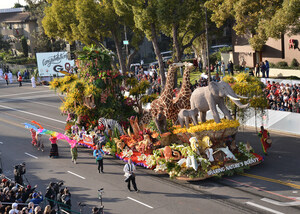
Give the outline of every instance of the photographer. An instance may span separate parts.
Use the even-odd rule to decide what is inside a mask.
[[[23,176],[26,172],[26,167],[25,163],[21,163],[23,164],[16,165],[14,168],[14,176],[15,182],[21,185],[23,185],[23,179],[22,174]]]
[[[47,188],[46,190],[45,197],[48,201],[50,206],[52,207],[50,208],[53,208],[55,204],[54,201],[56,196],[56,192],[54,188],[55,187],[55,183],[51,182]]]
[[[41,192],[37,193],[36,192],[32,194],[32,196],[33,198],[29,201],[32,202],[36,205],[41,203],[43,201],[43,197]]]

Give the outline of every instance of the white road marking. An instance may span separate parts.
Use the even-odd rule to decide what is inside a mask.
[[[76,176],[82,179],[86,179],[86,178],[79,175],[70,171],[67,171],[67,172]]]
[[[280,206],[298,206],[300,205],[300,201],[285,202],[281,202],[274,200],[266,198],[262,198],[261,200],[275,205]],[[296,199],[297,201],[297,198]]]
[[[37,159],[39,158],[26,152],[25,153],[25,154],[36,159]]]
[[[21,112],[27,114],[42,118],[50,120],[61,123],[65,124],[67,122],[58,120],[55,119],[40,115],[25,111],[9,107],[1,105],[0,106],[0,107],[12,110]]]
[[[3,142],[0,142],[0,144],[3,144]]]
[[[265,207],[261,205],[256,204],[252,202],[247,202],[245,203],[251,206],[253,206],[259,208],[263,210],[265,210],[275,214],[285,214],[283,213],[278,211]]]
[[[47,90],[41,91],[27,92],[15,94],[9,94],[0,96],[1,98],[4,97],[10,97],[16,95],[28,94],[39,93],[45,92],[49,93],[49,90],[46,91]]]
[[[129,199],[136,202],[141,204],[149,208],[153,209],[153,207],[139,201],[130,197],[126,197]]]

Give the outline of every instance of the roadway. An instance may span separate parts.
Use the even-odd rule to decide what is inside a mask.
[[[166,175],[156,174],[152,171],[138,167],[136,181],[141,193],[129,192],[124,181],[123,170],[124,163],[109,156],[104,158],[104,174],[99,174],[91,150],[86,148],[79,148],[78,164],[76,165],[71,162],[70,148],[68,144],[62,141],[58,142],[60,157],[56,159],[49,159],[50,143],[47,136],[43,136],[45,151],[41,152],[31,146],[31,138],[29,130],[24,128],[23,123],[35,120],[41,124],[47,129],[64,133],[65,117],[61,115],[59,109],[61,102],[57,95],[47,87],[41,86],[34,88],[27,82],[22,88],[15,84],[7,86],[0,80],[0,149],[2,157],[4,172],[8,177],[13,178],[13,166],[26,161],[27,172],[26,176],[31,185],[38,184],[38,190],[44,193],[47,186],[50,182],[62,180],[69,189],[72,195],[72,210],[79,210],[77,203],[82,202],[88,205],[82,213],[89,213],[92,206],[99,206],[100,202],[97,196],[97,191],[100,187],[104,187],[103,203],[105,207],[105,213],[231,213],[300,213],[300,195],[299,150],[300,142],[298,136],[288,136],[272,133],[273,145],[268,156],[262,164],[253,167],[244,174],[227,177],[221,179],[213,178],[198,182],[187,182],[168,179]],[[237,136],[237,141],[250,142],[255,151],[262,153],[259,139],[253,130],[242,129]]]

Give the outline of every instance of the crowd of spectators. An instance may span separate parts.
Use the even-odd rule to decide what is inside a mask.
[[[5,214],[25,214],[29,213],[36,214],[55,214],[59,210],[63,209],[67,211],[71,209],[71,194],[67,188],[63,188],[59,189],[60,186],[57,187],[56,183],[50,183],[46,191],[45,200],[42,193],[36,191],[37,185],[33,187],[29,185],[23,186],[9,179],[2,175],[2,179],[0,183],[0,213]],[[50,205],[46,205],[47,201]],[[44,209],[41,208],[45,206]]]
[[[267,98],[268,104],[268,108],[273,110],[286,111],[298,113],[300,113],[300,84],[294,84],[294,85],[287,83],[287,84],[275,82],[270,83],[270,81],[268,81],[266,87],[264,91]]]

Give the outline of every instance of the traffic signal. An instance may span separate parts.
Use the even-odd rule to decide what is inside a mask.
[[[68,53],[68,60],[72,60],[76,58],[75,57],[76,45],[74,41],[72,44],[67,44],[66,48]]]

